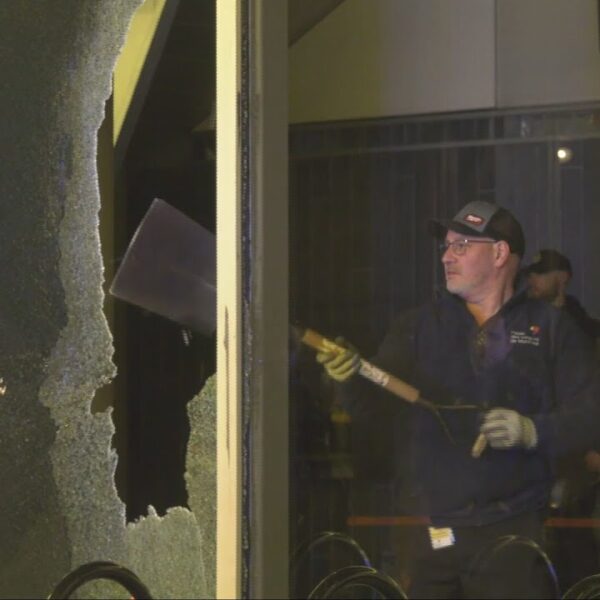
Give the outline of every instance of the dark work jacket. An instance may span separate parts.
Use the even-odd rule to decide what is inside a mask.
[[[524,292],[514,295],[495,316],[479,327],[461,299],[444,291],[436,301],[402,316],[395,322],[371,362],[417,387],[423,398],[447,408],[440,410],[450,432],[451,440],[432,412],[414,405],[411,449],[413,474],[422,492],[421,513],[429,516],[435,526],[477,525],[491,523],[516,514],[546,507],[553,480],[552,460],[558,455],[597,444],[600,433],[600,388],[593,356],[579,329],[568,315],[544,302],[528,299]],[[520,448],[497,450],[488,447],[479,459],[471,458],[471,448],[477,437],[483,413],[494,407],[507,407],[532,418],[537,429],[538,445],[533,451]],[[354,420],[366,419],[376,411],[391,411],[405,403],[357,375],[343,387]],[[472,404],[476,409],[454,410],[447,407]]]
[[[573,296],[567,294],[563,308],[579,326],[584,333],[589,339],[591,343],[595,346],[596,341],[600,336],[600,321],[590,316],[577,299]]]

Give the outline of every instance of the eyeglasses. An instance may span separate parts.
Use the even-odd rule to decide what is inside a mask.
[[[451,248],[452,252],[455,256],[462,256],[466,254],[467,250],[471,244],[479,243],[486,244],[492,244],[496,243],[496,240],[483,240],[463,239],[459,239],[450,242],[446,240],[439,245],[439,249],[442,255],[446,253],[449,248]]]

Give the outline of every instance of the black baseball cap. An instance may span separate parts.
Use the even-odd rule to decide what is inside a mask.
[[[525,239],[521,225],[510,211],[496,204],[485,201],[473,201],[464,206],[452,219],[436,219],[429,222],[430,233],[439,238],[443,238],[448,230],[474,237],[487,237],[499,241],[506,241],[510,248],[511,252],[523,257],[525,250]]]
[[[543,274],[555,271],[565,271],[571,275],[572,273],[571,263],[567,257],[555,250],[551,249],[542,249],[534,256],[531,263],[524,270],[527,274],[532,273]]]

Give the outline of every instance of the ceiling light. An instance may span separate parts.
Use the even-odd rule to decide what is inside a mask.
[[[556,155],[560,163],[566,163],[570,161],[572,157],[573,153],[571,149],[566,147],[561,147],[557,149]]]

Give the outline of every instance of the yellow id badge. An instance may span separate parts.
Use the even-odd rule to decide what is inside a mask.
[[[451,528],[440,528],[428,527],[432,548],[436,550],[440,549],[454,545],[455,541],[454,533]]]

